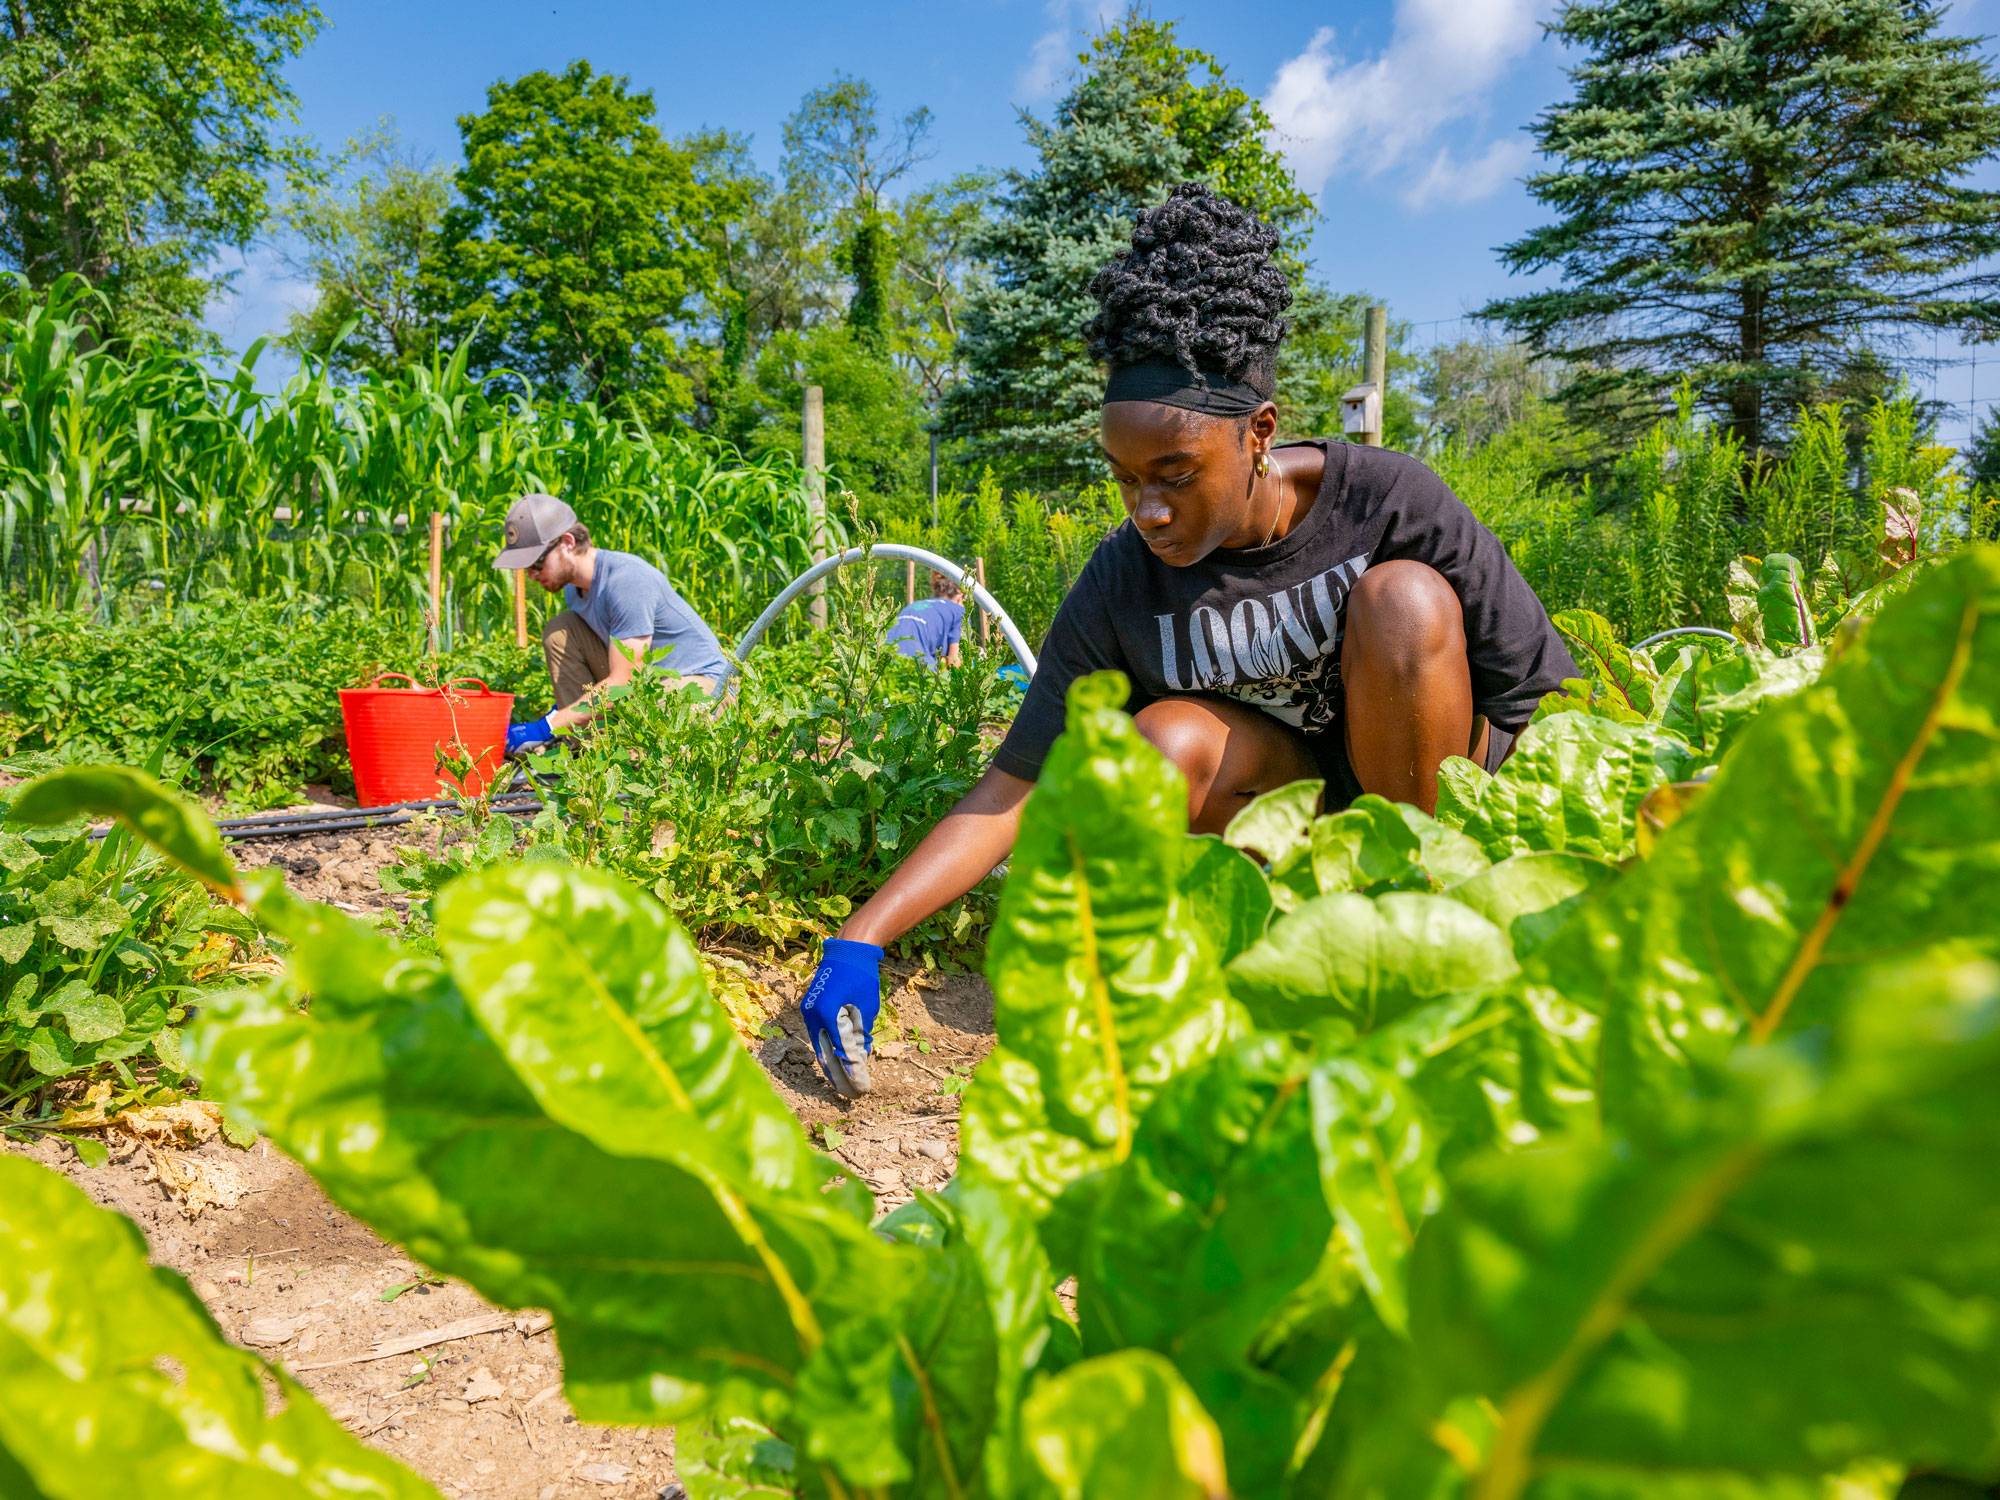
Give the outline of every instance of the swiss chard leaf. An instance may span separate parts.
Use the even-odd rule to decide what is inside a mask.
[[[57,1500],[96,1500],[105,1494],[318,1497],[322,1500],[435,1500],[436,1491],[391,1459],[360,1444],[281,1371],[230,1345],[179,1274],[147,1264],[145,1242],[132,1222],[97,1206],[59,1175],[18,1156],[0,1156],[0,1378],[0,1491]]]
[[[1499,1419],[1472,1491],[1483,1496],[1749,1492],[1869,1459],[1990,1471],[1996,1455],[1987,1402],[2000,1376],[2000,1195],[1988,1166],[2000,1142],[2000,987],[1990,965],[1912,976],[1855,1003],[1831,1025],[1767,1053],[1739,1053],[1701,1119],[1645,1142],[1588,1139],[1472,1163],[1453,1173],[1450,1204],[1426,1227],[1412,1263],[1415,1345],[1436,1390],[1487,1394]]]
[[[1038,1387],[1024,1408],[1024,1437],[1051,1493],[1063,1500],[1083,1500],[1112,1495],[1143,1495],[1156,1500],[1225,1500],[1231,1491],[1224,1470],[1222,1443],[1212,1421],[1166,1360],[1146,1350],[1129,1350],[1082,1362]]]
[[[1186,835],[1186,788],[1178,773],[1118,709],[1126,686],[1116,674],[1098,674],[1071,686],[1067,731],[1054,747],[1024,814],[988,962],[999,1043],[966,1097],[963,1139],[980,1176],[1018,1193],[1034,1218],[1046,1216],[1070,1186],[1125,1159],[1139,1120],[1157,1090],[1240,1032],[1244,1023],[1181,882],[1191,848]],[[1045,1229],[1059,1266],[1072,1255],[1079,1200]]]
[[[1563,712],[1529,724],[1498,773],[1490,775],[1470,761],[1455,756],[1440,767],[1438,820],[1471,836],[1495,859],[1533,850],[1564,850],[1611,859],[1623,858],[1633,851],[1638,806],[1656,785],[1685,778],[1697,765],[1693,753],[1681,738],[1650,725],[1624,724],[1593,715]]]
[[[705,1113],[683,1113],[680,1143],[639,1142],[608,1128],[563,1088],[562,1062],[531,1056],[533,991],[482,996],[482,1007],[539,1088],[601,1141],[549,1114],[438,963],[385,964],[381,940],[361,925],[319,913],[294,957],[306,981],[338,951],[385,982],[369,1004],[352,984],[302,1015],[283,991],[246,991],[212,1001],[193,1026],[191,1051],[212,1093],[305,1164],[333,1197],[441,1271],[462,1277],[501,1305],[547,1307],[555,1316],[571,1402],[586,1419],[654,1423],[707,1412],[794,1410],[810,1460],[832,1444],[825,1411],[837,1405],[848,1441],[835,1466],[859,1483],[886,1483],[904,1470],[889,1436],[888,1380],[896,1349],[873,1318],[894,1318],[899,1250],[869,1237],[865,1222],[837,1199],[808,1202],[806,1185],[783,1191],[727,1175],[727,1146],[711,1146]],[[637,1013],[714,1002],[653,989],[690,983],[672,961],[634,951],[602,955]],[[482,933],[455,929],[453,960],[475,987],[503,987],[520,950],[481,954]],[[631,1078],[644,1054],[604,1048],[597,1060],[607,1094],[644,1101],[650,1121],[665,1118],[648,1082]],[[719,1120],[755,1120],[728,1092],[701,1096]],[[603,1014],[578,1013],[579,1037],[610,1024]],[[510,877],[566,873],[527,865]],[[719,1013],[701,1024],[728,1029]]]
[[[1649,663],[1637,657],[1617,638],[1609,621],[1593,611],[1579,609],[1556,612],[1550,621],[1561,634],[1594,690],[1629,715],[1642,720],[1652,716],[1655,678]]]
[[[1757,573],[1756,603],[1762,643],[1775,650],[1797,650],[1818,644],[1817,629],[1801,566],[1797,559],[1781,552],[1765,557]]]
[[[1665,702],[1661,718],[1662,726],[1685,739],[1703,763],[1719,759],[1748,725],[1763,709],[1810,686],[1825,668],[1825,652],[1816,648],[1780,657],[1756,647],[1749,647],[1729,652],[1704,652],[1691,657],[1686,668],[1677,676]]]
[[[1789,1025],[1812,1024],[1865,972],[1907,964],[1938,948],[2000,955],[1990,893],[2000,881],[2000,736],[2000,552],[1985,548],[1963,555],[1890,605],[1816,686],[1762,714],[1686,816],[1665,831],[1653,855],[1586,903],[1573,921],[1530,962],[1535,975],[1581,1003],[1606,996],[1602,1067],[1606,1117],[1635,1123],[1654,1119],[1685,1091],[1685,1068],[1716,1063],[1741,1039],[1764,1041]]]
[[[1366,793],[1343,811],[1316,820],[1311,829],[1311,865],[1317,888],[1322,894],[1346,891],[1370,895],[1391,891],[1440,891],[1485,869],[1491,861],[1474,839],[1433,819],[1417,808]]]
[[[1285,1462],[1309,1412],[1312,1380],[1335,1358],[1337,1345],[1322,1349],[1319,1367],[1294,1384],[1265,1366],[1261,1353],[1295,1292],[1325,1258],[1335,1223],[1318,1189],[1322,1158],[1309,1082],[1309,1059],[1278,1038],[1262,1037],[1241,1044],[1162,1090],[1139,1132],[1132,1157],[1117,1170],[1093,1216],[1078,1272],[1078,1304],[1086,1355],[1142,1346],[1165,1354],[1220,1426],[1232,1475],[1246,1494],[1280,1489]]]
[[[1523,959],[1544,944],[1575,912],[1588,892],[1616,874],[1616,866],[1589,855],[1557,851],[1516,854],[1451,887],[1446,894],[1484,916],[1509,934],[1517,959]]]
[[[1181,887],[1194,911],[1196,930],[1212,940],[1217,963],[1227,964],[1264,934],[1275,908],[1270,884],[1254,861],[1246,854],[1211,835],[1190,835],[1191,853],[1182,872]]]
[[[1227,844],[1255,855],[1275,867],[1284,863],[1291,855],[1309,848],[1312,824],[1317,816],[1324,791],[1324,781],[1307,779],[1266,792],[1251,800],[1231,821],[1223,837]]]
[[[25,824],[60,824],[91,815],[116,818],[222,895],[237,894],[236,871],[212,822],[145,772],[121,766],[85,766],[55,772],[32,781],[17,791],[7,813],[10,821]]]
[[[1509,937],[1470,907],[1443,896],[1396,892],[1373,900],[1349,892],[1318,897],[1276,921],[1266,936],[1228,967],[1228,984],[1260,1028],[1301,1032],[1332,1026],[1360,1034],[1390,1023],[1431,1000],[1460,991],[1483,989],[1509,978],[1517,968]]]

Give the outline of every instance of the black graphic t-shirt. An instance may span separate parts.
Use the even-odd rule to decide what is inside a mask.
[[[1541,697],[1580,673],[1541,603],[1495,537],[1427,466],[1391,450],[1315,441],[1327,455],[1316,502],[1289,534],[1267,547],[1215,553],[1181,569],[1157,559],[1127,520],[1099,544],[1057,613],[1022,707],[993,760],[1001,770],[1032,781],[1064,724],[1066,691],[1074,678],[1100,669],[1122,669],[1132,681],[1131,712],[1168,695],[1221,693],[1259,708],[1308,735],[1328,734],[1341,723],[1339,648],[1347,592],[1369,567],[1399,558],[1423,562],[1450,581],[1463,605],[1475,713],[1510,732],[1526,724]]]

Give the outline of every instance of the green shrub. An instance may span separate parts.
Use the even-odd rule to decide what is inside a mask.
[[[202,884],[120,832],[94,843],[78,828],[15,827],[0,820],[0,1118],[18,1119],[37,1112],[42,1092],[50,1083],[111,1067],[128,1086],[135,1081],[131,1066],[142,1059],[159,1064],[163,1083],[178,1084],[187,1070],[179,1033],[198,987],[224,974],[257,933],[246,917],[213,899]]]
[[[160,749],[170,779],[186,779],[236,805],[256,807],[290,802],[310,782],[352,789],[337,691],[364,683],[382,670],[418,671],[441,680],[473,675],[500,691],[522,690],[538,703],[547,690],[539,652],[518,652],[509,641],[472,644],[426,662],[421,633],[353,605],[219,596],[106,625],[69,611],[36,611],[15,622],[0,621],[0,756],[42,758],[70,764],[92,761],[145,763]]]

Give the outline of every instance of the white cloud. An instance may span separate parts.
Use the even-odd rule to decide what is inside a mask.
[[[1334,30],[1322,27],[1301,53],[1280,65],[1263,102],[1273,122],[1273,144],[1284,153],[1304,187],[1317,194],[1336,173],[1373,177],[1420,160],[1445,128],[1480,115],[1493,86],[1540,39],[1542,19],[1553,9],[1552,0],[1396,0],[1390,43],[1376,56],[1351,59],[1336,52]],[[1405,196],[1410,203],[1464,202],[1496,190],[1525,159],[1525,148],[1515,141],[1493,141],[1463,163],[1440,151]]]
[[[1046,99],[1054,93],[1072,51],[1067,26],[1056,26],[1038,36],[1032,47],[1028,63],[1017,76],[1014,91],[1015,101],[1024,103]]]
[[[232,348],[241,349],[258,337],[282,334],[288,327],[291,315],[312,306],[315,290],[312,282],[293,273],[277,250],[267,245],[257,245],[246,251],[231,249],[220,252],[208,269],[210,275],[228,274],[228,283],[211,301],[205,322]]]
[[[1070,71],[1076,55],[1093,35],[1111,26],[1123,14],[1122,0],[1045,0],[1045,12],[1049,25],[1032,44],[1028,61],[1016,76],[1012,99],[1018,104],[1032,104],[1054,96]]]
[[[1440,204],[1459,205],[1478,201],[1490,196],[1522,173],[1532,153],[1527,142],[1503,137],[1490,142],[1484,152],[1462,161],[1448,147],[1440,148],[1422,176],[1402,193],[1405,203],[1415,210]]]

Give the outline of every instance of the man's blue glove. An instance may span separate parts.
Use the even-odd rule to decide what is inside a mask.
[[[510,756],[527,752],[539,748],[552,740],[554,732],[550,724],[548,714],[530,723],[509,725],[506,738],[506,754]]]
[[[872,1031],[880,1009],[880,966],[884,949],[874,944],[829,938],[824,945],[822,959],[800,1003],[801,1014],[819,1062],[833,1088],[849,1099],[870,1091],[869,1055],[872,1051]]]

